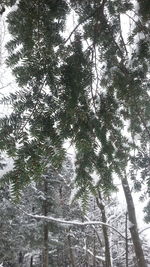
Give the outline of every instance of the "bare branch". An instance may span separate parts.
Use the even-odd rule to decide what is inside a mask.
[[[149,226],[145,228],[140,231],[139,230],[139,234],[140,234],[149,229],[150,229],[150,226]]]

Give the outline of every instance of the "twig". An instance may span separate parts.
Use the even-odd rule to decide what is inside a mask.
[[[9,86],[10,84],[11,86],[11,82],[6,85],[1,87],[0,90],[1,90]]]
[[[132,17],[128,14],[126,13],[125,15],[129,17],[136,25],[140,27],[140,29],[146,33],[147,35],[149,33],[148,29],[144,26],[142,25],[141,21],[137,21]],[[136,14],[136,13],[135,12],[135,14]]]
[[[64,42],[64,44],[68,42],[69,41],[71,37],[78,28],[78,27],[88,20],[90,18],[96,13],[96,11],[94,12],[85,18],[84,20],[79,22],[72,31],[68,37]]]
[[[126,56],[128,56],[128,53],[125,42],[124,43],[124,39],[122,33],[121,25],[120,14],[119,16],[120,30],[120,37],[124,47],[125,48]]]
[[[145,228],[140,231],[139,230],[139,234],[140,234],[149,229],[150,229],[150,226],[149,226]]]

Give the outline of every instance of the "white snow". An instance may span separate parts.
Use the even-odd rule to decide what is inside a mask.
[[[130,229],[134,227],[134,224],[130,221],[128,221],[128,228]]]
[[[117,233],[123,238],[125,239],[125,238],[122,233],[121,233],[114,227],[113,226],[106,223],[104,223],[100,221],[86,221],[82,222],[77,220],[66,220],[63,218],[57,218],[50,216],[36,215],[28,213],[23,210],[20,209],[22,212],[28,216],[38,219],[42,219],[44,220],[51,221],[61,224],[69,225],[80,226],[97,225],[104,225],[108,227],[109,228],[110,228]]]

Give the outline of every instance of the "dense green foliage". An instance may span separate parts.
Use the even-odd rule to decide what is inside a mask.
[[[14,192],[18,192],[22,187],[32,179],[37,179],[45,173],[48,163],[56,169],[60,168],[65,155],[64,142],[68,140],[76,146],[76,182],[79,188],[79,195],[86,195],[89,191],[94,191],[93,171],[99,176],[98,186],[107,193],[114,188],[112,173],[121,174],[132,158],[133,170],[137,165],[138,150],[143,151],[149,146],[150,130],[149,121],[150,117],[149,106],[149,88],[148,73],[149,67],[148,62],[150,54],[149,47],[149,1],[138,1],[140,6],[137,10],[132,1],[128,0],[120,1],[111,0],[75,1],[54,0],[32,1],[20,0],[17,7],[8,14],[8,28],[12,38],[7,44],[8,54],[7,63],[15,76],[20,89],[19,91],[11,93],[9,98],[4,98],[3,102],[12,103],[12,114],[1,119],[0,142],[0,149],[6,151],[14,160],[14,169],[4,176],[13,182]],[[65,28],[68,23],[68,15],[75,12],[79,22],[67,40],[64,38]],[[121,22],[123,14],[130,21],[132,26],[125,37]],[[150,179],[146,176],[148,187]],[[130,158],[130,150],[132,155],[134,150],[134,156]]]

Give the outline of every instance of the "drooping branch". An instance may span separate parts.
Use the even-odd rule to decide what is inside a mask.
[[[83,222],[75,220],[69,220],[71,221],[65,220],[62,218],[57,218],[50,216],[36,215],[28,213],[21,209],[20,209],[22,212],[28,216],[32,217],[32,218],[45,220],[53,222],[60,224],[64,224],[69,225],[78,226],[99,225],[103,225],[109,228],[110,228],[117,233],[124,239],[125,239],[125,236],[121,233],[114,227],[106,223],[104,223],[100,221],[87,221]]]

